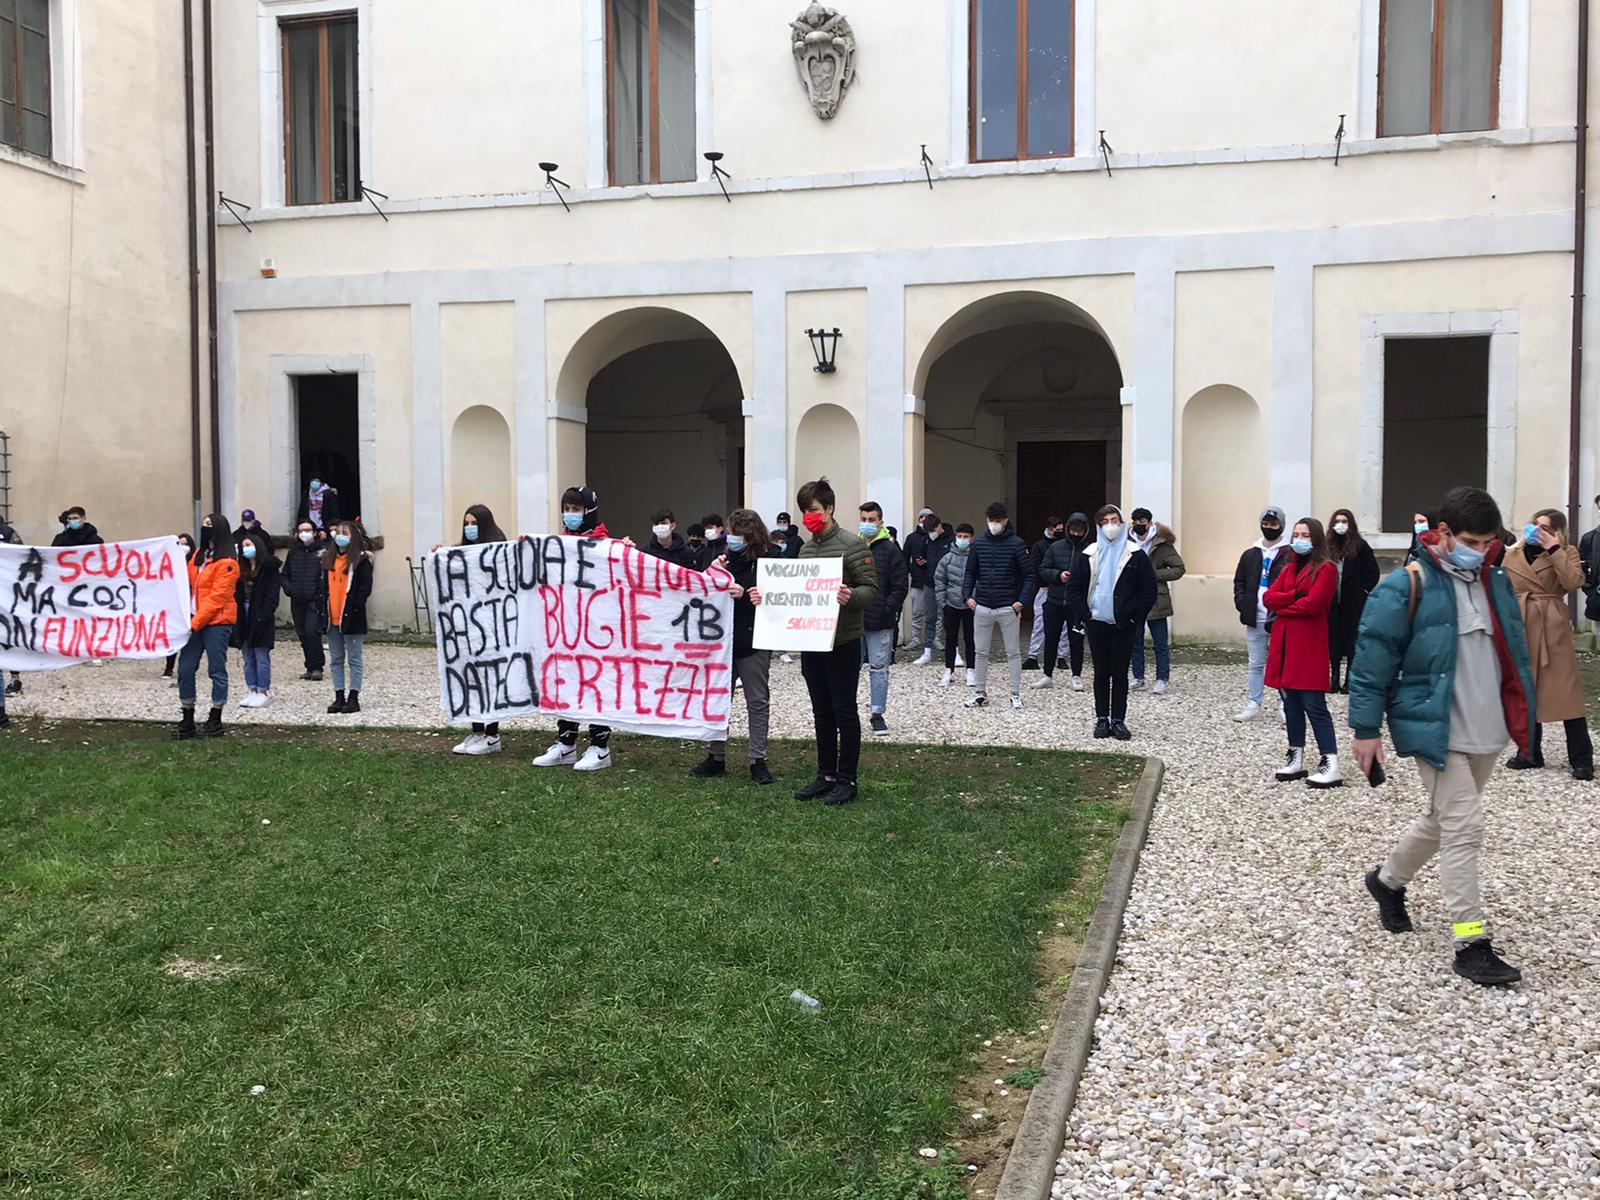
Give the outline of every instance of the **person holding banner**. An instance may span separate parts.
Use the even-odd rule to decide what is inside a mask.
[[[175,536],[185,550],[185,564],[192,561],[196,546],[194,537],[186,532],[180,532]],[[175,666],[179,655],[175,652],[166,656],[163,677],[169,681],[169,686],[176,686]],[[19,684],[17,691],[21,691],[19,678]]]
[[[463,516],[462,539],[459,546],[484,545],[507,541],[506,536],[499,527],[490,509],[486,505],[476,504],[468,507]],[[499,722],[471,722],[469,736],[452,749],[453,754],[468,756],[484,756],[500,753],[502,749]]]
[[[103,544],[103,540],[94,525],[86,520],[86,510],[81,506],[75,505],[62,512],[58,519],[63,528],[53,539],[51,545],[55,547],[72,547]]]
[[[367,625],[367,603],[372,590],[373,562],[367,549],[368,539],[358,519],[349,519],[333,524],[330,543],[323,549],[322,560],[327,576],[327,632],[335,698],[326,711],[331,714],[352,714],[361,712],[359,697],[363,679],[363,651]],[[349,670],[349,692],[345,691],[347,663]]]
[[[812,705],[817,744],[817,777],[793,793],[797,800],[822,799],[828,805],[842,805],[857,798],[861,726],[857,697],[862,661],[863,613],[879,600],[877,573],[868,544],[855,534],[844,531],[834,519],[836,496],[826,477],[802,485],[796,497],[810,538],[801,547],[798,558],[843,558],[843,580],[837,590],[838,618],[831,651],[809,651],[802,653],[802,670]],[[761,604],[760,590],[747,593],[753,605]]]
[[[241,651],[248,694],[239,702],[242,708],[259,708],[269,704],[271,683],[271,651],[275,644],[275,618],[281,594],[280,565],[273,553],[268,536],[258,527],[250,530],[236,542],[240,556],[239,579],[237,593],[238,617],[232,642]]]
[[[770,711],[769,682],[771,651],[753,648],[755,608],[749,594],[756,586],[758,560],[772,552],[765,525],[758,512],[740,507],[729,515],[726,540],[728,552],[718,563],[735,578],[732,663],[734,676],[743,692],[747,708],[749,735],[749,777],[760,786],[774,782],[766,761]],[[693,778],[712,778],[726,773],[726,739],[710,742],[706,759],[689,772]]]
[[[0,693],[0,725],[4,725],[4,695],[21,695],[23,691],[22,677],[20,672],[13,672],[11,682]],[[24,544],[21,535],[7,522],[0,520],[0,544],[8,544],[19,545]],[[172,656],[168,661],[167,674],[171,673]]]
[[[237,618],[237,593],[239,569],[229,523],[222,514],[214,514],[203,519],[196,548],[188,564],[195,609],[190,625],[190,636],[178,655],[178,689],[181,714],[174,740],[190,740],[198,736],[217,737],[224,735],[222,713],[228,697],[227,653]],[[206,658],[211,687],[211,709],[203,726],[197,727],[194,719],[197,671],[202,654]]]

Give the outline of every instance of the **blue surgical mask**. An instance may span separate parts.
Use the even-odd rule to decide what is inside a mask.
[[[80,530],[83,523],[81,519],[77,518],[72,518],[67,521],[67,529],[75,531]]]
[[[574,532],[578,530],[583,523],[584,518],[584,514],[580,513],[562,513],[562,519],[563,525],[566,530]]]
[[[740,552],[744,550],[746,546],[746,541],[741,535],[729,534],[726,540],[727,547],[730,552]]]
[[[1448,555],[1449,560],[1458,567],[1471,571],[1475,571],[1483,564],[1485,554],[1458,541]]]
[[[971,546],[971,537],[957,537],[954,544],[957,548],[965,550]]]
[[[1538,544],[1539,538],[1539,527],[1533,523],[1529,523],[1524,526],[1523,533],[1525,541],[1530,544]]]
[[[350,546],[351,539],[350,535],[343,533],[339,533],[334,536],[334,541],[337,547],[342,550],[346,549]]]
[[[1306,555],[1310,553],[1312,549],[1312,543],[1310,539],[1306,538],[1294,539],[1291,543],[1291,547],[1296,554],[1301,555]]]
[[[253,542],[245,542],[241,549],[241,553],[246,560],[253,560],[257,555],[257,548]]]
[[[313,491],[320,489],[321,485],[321,480],[313,478],[310,482],[310,489]]]
[[[876,537],[879,531],[879,526],[871,522],[861,522],[858,526],[858,531],[861,537],[867,539],[871,539]]]
[[[470,542],[478,540],[479,534],[479,527],[475,524],[463,526],[463,533],[465,540]]]
[[[1425,523],[1414,523],[1414,532],[1419,536],[1429,531],[1429,526]]]

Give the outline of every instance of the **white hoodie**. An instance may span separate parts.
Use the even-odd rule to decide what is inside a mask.
[[[1265,630],[1268,616],[1263,599],[1269,585],[1271,568],[1279,552],[1288,545],[1292,531],[1285,514],[1279,509],[1270,508],[1261,513],[1258,520],[1264,520],[1269,515],[1278,516],[1282,524],[1282,535],[1272,543],[1263,538],[1258,538],[1254,545],[1262,551],[1262,566],[1257,592],[1256,607],[1257,629]]]

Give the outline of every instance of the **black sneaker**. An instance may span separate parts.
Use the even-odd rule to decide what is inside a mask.
[[[832,788],[823,798],[823,803],[832,806],[842,805],[857,799],[857,789],[856,784],[841,780],[835,782]]]
[[[5,710],[0,708],[0,729],[8,727],[10,723],[10,719]]]
[[[1542,763],[1519,752],[1505,762],[1506,767],[1513,770],[1537,769],[1542,767]]]
[[[886,735],[890,732],[883,714],[875,713],[870,716],[870,724],[871,732],[875,735]]]
[[[1453,969],[1455,973],[1472,982],[1489,987],[1506,986],[1520,981],[1522,977],[1519,970],[1507,963],[1495,952],[1489,939],[1480,939],[1466,945],[1456,952]]]
[[[703,761],[695,766],[689,773],[692,778],[708,778],[725,775],[726,769],[726,761],[708,755]]]
[[[1027,671],[1036,671],[1040,669],[1040,665],[1036,657],[1028,657],[1023,664],[1022,670]]]
[[[770,785],[775,781],[764,759],[750,764],[749,771],[751,780],[758,785]]]
[[[1414,928],[1405,905],[1406,888],[1391,888],[1381,883],[1378,868],[1373,868],[1365,877],[1366,888],[1379,905],[1380,921],[1384,929],[1393,934],[1412,932]]]
[[[21,678],[13,678],[5,689],[5,695],[10,696],[20,696],[23,692],[23,686]]]
[[[1111,722],[1111,735],[1117,740],[1121,740],[1126,741],[1131,739],[1131,732],[1126,724],[1123,720],[1118,719]]]
[[[323,671],[319,669],[313,669],[307,676],[307,680],[312,681],[319,682],[323,680]]]
[[[835,785],[836,781],[819,775],[812,782],[797,789],[793,793],[794,799],[802,801],[812,800],[825,796],[831,792]]]
[[[1098,718],[1094,728],[1093,737],[1097,739],[1112,737],[1112,727],[1109,718]]]
[[[1574,780],[1579,781],[1592,781],[1594,778],[1594,769],[1591,763],[1590,764],[1576,765],[1571,768],[1571,775]]]

